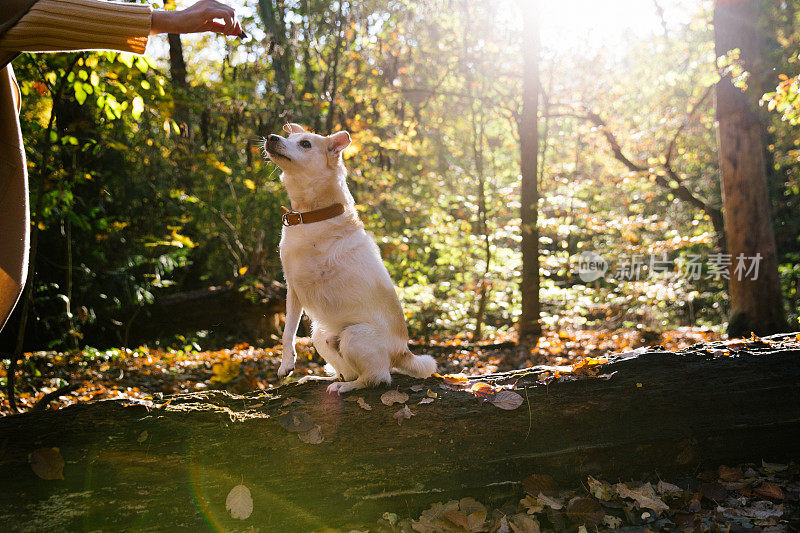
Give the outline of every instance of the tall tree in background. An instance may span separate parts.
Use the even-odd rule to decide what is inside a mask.
[[[538,1],[532,2],[520,2],[523,20],[522,54],[523,58],[522,110],[518,123],[520,147],[521,197],[520,213],[521,223],[522,280],[520,284],[522,311],[519,320],[519,344],[522,349],[527,349],[535,345],[542,331],[539,320],[540,312],[539,287],[539,231],[537,226],[538,196],[538,184],[537,161],[539,149],[538,118],[539,76],[539,50],[540,46]]]
[[[272,59],[271,65],[275,73],[275,82],[282,97],[286,98],[290,96],[288,92],[291,88],[291,77],[294,65],[292,52],[287,31],[286,19],[287,7],[283,0],[259,0],[259,11],[268,39],[268,53]]]
[[[716,86],[716,110],[718,125],[718,144],[727,245],[731,258],[729,289],[731,306],[728,331],[731,336],[749,335],[751,331],[762,335],[785,330],[786,324],[778,275],[776,248],[768,192],[762,125],[756,105],[760,92],[752,89],[745,92],[734,86],[730,72]],[[726,56],[737,48],[744,67],[756,81],[763,72],[758,20],[760,2],[756,0],[716,0],[714,10],[715,49],[717,57]],[[761,257],[756,276],[739,270],[742,259],[749,268],[751,262],[746,259]]]

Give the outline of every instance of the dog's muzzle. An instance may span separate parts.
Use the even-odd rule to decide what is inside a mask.
[[[271,134],[267,138],[265,144],[265,148],[267,152],[270,156],[275,155],[291,161],[289,157],[283,154],[280,149],[282,147],[282,143],[283,139],[279,136]]]

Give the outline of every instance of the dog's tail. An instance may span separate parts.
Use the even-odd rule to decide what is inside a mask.
[[[429,355],[414,355],[407,347],[403,353],[394,365],[397,370],[405,374],[418,378],[427,378],[437,371],[437,364],[433,357]]]

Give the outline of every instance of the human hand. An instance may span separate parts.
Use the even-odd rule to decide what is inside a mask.
[[[153,11],[150,34],[167,33],[181,34],[186,33],[195,33],[209,31],[225,35],[245,36],[234,9],[215,0],[200,0],[191,6],[185,9],[177,11]]]

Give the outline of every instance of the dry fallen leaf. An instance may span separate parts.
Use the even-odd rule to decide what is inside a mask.
[[[452,500],[445,503],[433,503],[430,508],[423,512],[418,521],[413,521],[412,526],[413,530],[421,533],[436,533],[440,531],[451,531],[454,529],[451,521],[444,516],[454,511],[458,511],[459,507],[458,501]]]
[[[459,502],[459,506],[461,510],[465,512],[466,516],[477,512],[486,512],[486,507],[481,503],[471,497],[463,497]]]
[[[522,396],[515,392],[506,390],[503,390],[494,395],[494,396],[490,401],[492,404],[501,409],[508,410],[513,410],[518,408],[523,402]]]
[[[458,508],[452,507],[443,510],[442,516],[451,522],[468,531],[473,532],[478,532],[485,531],[485,524],[488,513],[485,506],[473,498],[469,497],[464,497],[458,503]]]
[[[764,481],[761,485],[753,489],[753,493],[760,498],[775,501],[781,501],[785,499],[785,495],[782,489],[777,485],[771,482]]]
[[[737,468],[729,467],[725,465],[721,465],[718,469],[717,473],[720,480],[727,482],[734,482],[740,480],[743,476],[742,472]]]
[[[324,437],[321,433],[321,429],[320,426],[315,424],[315,427],[308,431],[304,432],[298,433],[300,440],[306,443],[311,444],[319,444],[324,441]]]
[[[302,400],[298,398],[290,397],[288,398],[287,398],[282,402],[281,406],[284,407],[291,405],[293,403],[297,402],[301,402],[302,404]]]
[[[737,338],[733,339],[730,339],[722,342],[722,345],[731,348],[737,348],[746,347],[748,344],[748,340],[743,338]]]
[[[137,439],[138,444],[139,443],[142,443],[146,441],[148,437],[148,432],[149,431],[145,430],[141,432]]]
[[[411,418],[414,414],[408,407],[407,405],[404,405],[402,409],[398,410],[393,416],[396,420],[397,418],[398,425],[402,425],[402,420]]]
[[[528,514],[535,514],[541,512],[544,508],[543,504],[538,501],[535,496],[528,495],[520,501],[520,505],[525,509]]]
[[[39,448],[28,455],[28,460],[34,473],[41,478],[46,480],[63,479],[63,468],[65,463],[61,455],[58,447],[50,448]]]
[[[532,496],[536,496],[541,493],[551,496],[556,496],[558,492],[557,484],[551,476],[544,474],[532,474],[524,479],[522,482],[523,488],[526,493]]]
[[[444,512],[443,515],[444,517],[454,524],[462,528],[467,529],[467,519],[466,515],[461,510],[451,509]]]
[[[610,501],[614,495],[610,485],[607,483],[596,479],[589,475],[588,478],[589,492],[596,498],[603,501]]]
[[[363,397],[358,397],[357,400],[358,405],[363,409],[368,410],[372,410],[372,407],[365,401]]]
[[[660,480],[657,485],[657,490],[661,495],[677,493],[678,492],[682,492],[683,489],[673,484]]]
[[[613,487],[619,496],[623,498],[629,498],[635,500],[641,508],[645,508],[650,509],[658,513],[668,510],[669,508],[657,495],[650,484],[646,483],[634,490],[630,489],[624,483],[616,483]]]
[[[544,506],[548,507],[554,510],[559,510],[563,508],[563,503],[559,501],[555,498],[551,498],[540,492],[536,497],[537,501]]]
[[[417,405],[427,404],[430,403],[434,402],[434,399],[429,397],[428,397],[420,400]]]
[[[391,405],[395,403],[399,403],[403,404],[408,401],[409,397],[406,393],[395,390],[389,390],[381,395],[381,402],[386,405]]]
[[[447,374],[445,375],[433,374],[433,377],[440,378],[446,383],[452,385],[462,385],[468,382],[467,376],[463,374]]]
[[[487,510],[480,510],[470,513],[467,517],[467,530],[476,532],[485,531],[484,526],[487,516]]]
[[[578,497],[569,502],[566,509],[567,516],[573,523],[578,524],[585,525],[590,527],[599,525],[603,520],[605,516],[605,512],[601,506],[595,499],[582,497]]]
[[[529,516],[522,514],[517,514],[512,516],[508,524],[514,533],[540,533],[540,529],[539,522],[535,519]]]
[[[766,462],[762,460],[762,468],[769,473],[778,473],[787,470],[788,466],[787,464],[771,463]]]
[[[473,394],[478,398],[484,400],[491,400],[495,395],[496,391],[494,387],[487,383],[481,382],[477,382],[472,385],[467,390]]]
[[[593,358],[589,357],[572,366],[572,373],[576,375],[595,375],[599,371],[599,367],[609,362],[606,358]]]
[[[253,510],[253,502],[250,491],[246,486],[240,484],[232,488],[226,499],[226,508],[234,519],[238,519],[243,520],[249,517]]]
[[[508,525],[508,518],[504,515],[500,517],[500,521],[496,524],[495,529],[493,529],[494,533],[510,533],[510,529]]]
[[[278,417],[279,424],[287,431],[300,433],[309,431],[315,427],[316,425],[307,413],[300,411],[291,411],[283,414]]]

